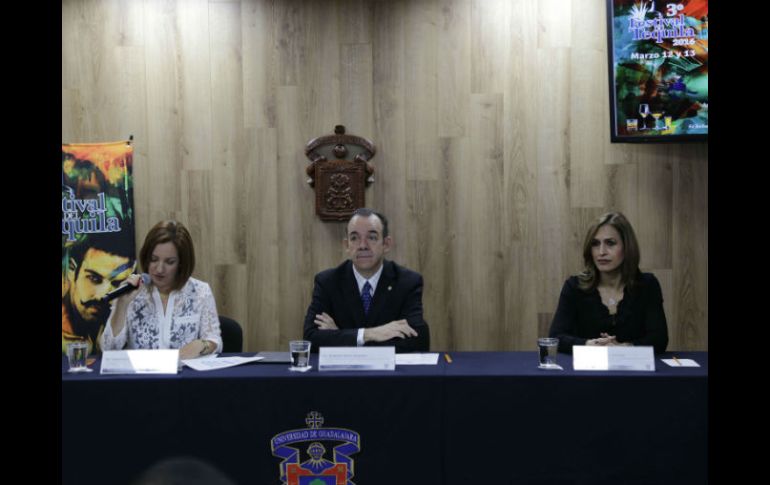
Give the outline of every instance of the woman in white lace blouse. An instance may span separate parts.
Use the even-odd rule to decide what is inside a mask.
[[[137,289],[117,299],[99,342],[103,350],[122,349],[159,349],[180,348],[180,358],[184,359],[221,351],[222,343],[218,316],[214,297],[208,284],[191,277],[195,263],[194,249],[189,232],[182,224],[175,221],[161,221],[148,232],[140,252],[139,259],[142,270],[150,275],[150,284],[143,284],[139,275],[131,275],[126,281]]]

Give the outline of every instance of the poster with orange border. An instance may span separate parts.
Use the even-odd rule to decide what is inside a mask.
[[[110,313],[110,303],[103,300],[104,295],[120,286],[134,270],[136,263],[132,168],[133,160],[133,148],[128,140],[110,143],[62,144],[62,307],[62,353],[66,352],[66,342],[82,339],[88,343],[90,354],[99,352],[98,340]]]

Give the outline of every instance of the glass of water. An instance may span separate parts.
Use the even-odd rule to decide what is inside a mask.
[[[295,371],[307,371],[310,367],[310,356],[311,342],[304,340],[294,340],[290,342],[290,350],[292,362],[292,366],[288,369]]]
[[[92,370],[87,367],[86,362],[88,351],[88,344],[84,341],[75,341],[66,343],[66,349],[69,366],[69,372],[77,373],[78,372],[89,372]]]
[[[556,359],[558,348],[558,338],[538,338],[539,359],[539,363],[538,367],[542,369],[563,369],[557,364]]]

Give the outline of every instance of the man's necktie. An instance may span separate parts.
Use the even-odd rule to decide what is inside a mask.
[[[363,287],[361,295],[362,300],[365,314],[368,314],[371,305],[372,299],[371,291],[371,287],[370,282],[366,281]]]

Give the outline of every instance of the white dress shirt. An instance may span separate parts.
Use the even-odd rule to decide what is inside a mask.
[[[364,285],[368,281],[371,287],[371,295],[374,296],[379,279],[383,270],[384,264],[380,264],[379,268],[375,274],[371,276],[368,280],[358,272],[354,265],[353,268],[354,275],[358,285],[359,295],[362,294]],[[357,346],[364,346],[364,328],[359,328],[357,336]]]

